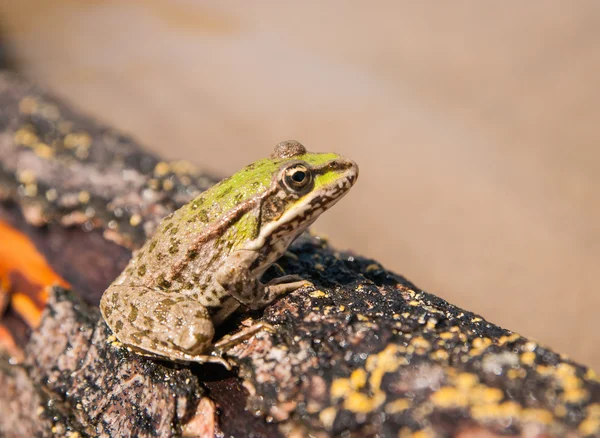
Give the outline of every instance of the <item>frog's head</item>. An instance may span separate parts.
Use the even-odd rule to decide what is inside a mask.
[[[271,178],[269,187],[264,193],[260,200],[258,236],[248,247],[260,248],[268,241],[270,246],[275,245],[279,241],[286,247],[296,237],[315,221],[319,215],[332,206],[348,192],[358,178],[358,167],[354,162],[334,153],[310,153],[297,141],[286,141],[277,145],[273,154],[267,161],[272,168]]]

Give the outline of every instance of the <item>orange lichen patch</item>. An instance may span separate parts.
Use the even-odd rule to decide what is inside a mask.
[[[24,360],[24,353],[22,349],[17,345],[12,335],[8,329],[4,325],[0,324],[0,350],[8,354],[12,358],[16,361],[20,363]]]
[[[16,313],[20,315],[30,327],[34,328],[38,325],[41,318],[42,308],[26,294],[19,292],[12,293],[11,304]],[[41,291],[44,296],[46,291]]]
[[[7,292],[12,292],[10,303],[14,309],[27,323],[30,327],[35,328],[39,323],[41,312],[48,298],[47,286],[60,285],[67,288],[69,284],[51,269],[43,255],[39,253],[27,236],[11,227],[4,222],[0,221],[0,264],[0,280],[7,288]]]

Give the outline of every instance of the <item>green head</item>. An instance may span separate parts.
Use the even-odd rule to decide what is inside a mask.
[[[352,187],[358,175],[358,167],[354,162],[333,153],[310,153],[297,141],[286,141],[277,145],[273,154],[268,158],[254,162],[230,177],[222,181],[201,195],[182,209],[181,213],[188,224],[197,227],[198,232],[222,236],[231,243],[230,249],[242,248],[270,250],[277,243],[276,252],[281,252],[324,211],[337,202]]]
[[[358,167],[354,162],[334,153],[308,153],[303,145],[295,141],[287,141],[278,144],[270,158],[259,161],[251,165],[260,176],[262,186],[267,188],[260,198],[258,220],[258,234],[255,240],[244,246],[248,249],[257,249],[266,245],[286,246],[283,250],[323,212],[332,206],[348,192],[358,177]]]

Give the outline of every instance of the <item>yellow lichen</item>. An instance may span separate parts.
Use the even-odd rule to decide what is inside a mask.
[[[369,382],[372,390],[380,390],[381,381],[385,373],[396,371],[400,366],[406,364],[406,358],[402,357],[398,357],[399,349],[397,345],[393,344],[389,345],[382,351],[376,355],[372,355],[367,358],[366,365],[366,369],[372,373]]]
[[[433,360],[442,361],[444,361],[448,359],[449,357],[449,355],[447,351],[440,349],[441,350],[436,350],[433,352],[430,355]]]
[[[352,412],[363,413],[371,412],[381,406],[386,401],[386,395],[381,386],[381,381],[386,373],[396,371],[401,365],[406,364],[406,359],[397,355],[400,351],[399,346],[391,344],[379,353],[368,357],[364,368],[359,368],[353,371],[349,378],[340,378],[333,381],[330,390],[332,400],[344,399],[344,407]],[[369,394],[360,391],[367,387],[367,382],[369,386]]]
[[[477,385],[471,390],[471,394],[469,396],[470,400],[470,404],[475,405],[496,404],[503,399],[504,395],[503,391],[498,388],[490,387],[483,385]]]
[[[526,365],[531,365],[535,362],[536,356],[536,354],[532,351],[527,351],[520,355],[520,362]]]
[[[580,388],[570,389],[565,391],[562,395],[562,400],[567,403],[580,403],[584,401],[589,397],[589,393],[586,389]]]
[[[326,293],[320,290],[316,290],[312,292],[311,291],[310,296],[313,298],[323,298],[328,296]]]
[[[51,202],[55,201],[58,197],[58,193],[56,189],[52,188],[48,190],[47,190],[45,194],[46,199],[50,202]]]
[[[575,369],[572,365],[565,363],[560,363],[555,368],[557,376],[562,377],[567,376],[571,376],[576,374],[576,370]]]
[[[80,191],[78,195],[78,201],[82,204],[87,204],[90,200],[90,193],[86,191]]]
[[[453,387],[443,387],[431,395],[431,399],[434,404],[439,407],[446,408],[466,407],[469,401],[468,396],[465,392]]]
[[[477,356],[481,354],[491,345],[492,345],[492,340],[488,338],[475,338],[472,342],[472,347],[468,354],[471,356]]]
[[[507,377],[512,380],[519,378],[523,378],[526,376],[527,372],[524,368],[512,368],[507,371]]]
[[[600,403],[593,403],[587,407],[586,412],[586,418],[579,424],[578,430],[582,435],[587,436],[597,436],[600,432]]]
[[[505,403],[497,404],[475,405],[471,407],[471,414],[474,419],[479,420],[494,420],[514,417],[515,418],[519,416],[521,412],[521,408],[518,403],[510,401],[503,402]]]
[[[600,433],[600,418],[590,418],[582,421],[578,427],[578,431],[584,436],[595,436]]]
[[[416,348],[418,349],[422,349],[426,350],[431,348],[431,345],[429,341],[422,337],[416,337],[411,340],[410,344]]]
[[[585,379],[591,380],[598,381],[598,377],[594,370],[590,368],[588,368],[585,374]]]
[[[14,137],[14,142],[18,145],[26,146],[31,147],[37,143],[38,139],[37,135],[27,128],[20,128],[15,132]]]
[[[498,345],[503,346],[504,344],[514,342],[518,340],[522,336],[517,333],[512,333],[511,335],[505,336],[501,336],[498,341],[497,343]]]
[[[333,400],[345,397],[351,390],[350,380],[347,378],[339,378],[335,380],[331,383],[330,393]]]
[[[36,196],[37,194],[38,189],[36,184],[26,184],[24,190],[24,192],[25,196],[32,197]]]
[[[36,178],[34,173],[30,170],[22,170],[18,172],[17,177],[20,182],[24,184],[31,184],[36,182]]]
[[[457,387],[463,390],[468,390],[475,386],[478,382],[478,378],[475,374],[469,373],[459,373],[455,380]]]
[[[334,422],[337,415],[337,411],[335,407],[327,407],[320,412],[319,417],[319,418],[326,429],[330,429],[332,427],[333,423]]]
[[[433,431],[429,429],[423,429],[412,433],[411,438],[433,438],[435,435]]]
[[[136,226],[140,224],[142,220],[142,217],[138,214],[133,214],[130,218],[129,223],[130,221],[130,225],[135,227]]]
[[[75,133],[70,133],[66,135],[63,141],[64,146],[68,149],[73,149],[79,147],[87,148],[92,144],[92,139],[88,133],[84,132],[73,132]]]
[[[552,374],[554,372],[554,368],[551,367],[547,365],[537,365],[536,368],[535,367],[537,373],[543,376],[548,376]]]
[[[429,330],[431,330],[435,329],[437,325],[437,321],[434,319],[429,319],[426,324],[426,328]]]
[[[170,167],[175,174],[180,175],[184,175],[196,173],[196,169],[194,165],[188,161],[183,160],[179,160],[170,163]]]
[[[349,410],[356,413],[367,413],[371,412],[383,404],[385,400],[385,393],[380,391],[376,393],[371,397],[365,394],[357,392],[353,392],[345,399],[344,403],[344,407]]]
[[[174,187],[174,182],[170,179],[166,179],[162,181],[162,186],[165,191],[169,191],[173,189]]]
[[[553,414],[549,411],[544,409],[528,408],[522,411],[521,417],[523,421],[528,422],[532,422],[544,424],[548,424],[552,423],[553,419]]]
[[[355,389],[359,389],[364,387],[367,381],[367,374],[365,370],[361,368],[357,368],[359,369],[354,370],[351,375],[350,378],[350,383],[352,388]]]
[[[385,412],[389,414],[393,414],[397,413],[402,412],[410,408],[412,404],[411,400],[403,398],[398,399],[390,402],[386,404],[385,408]]]
[[[34,150],[35,154],[41,158],[48,159],[53,158],[55,155],[55,150],[46,144],[44,143],[37,143],[34,148]]]

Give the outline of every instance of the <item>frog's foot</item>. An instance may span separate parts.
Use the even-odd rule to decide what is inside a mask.
[[[274,333],[276,332],[275,328],[271,325],[265,322],[258,322],[232,335],[228,335],[214,344],[213,350],[218,352],[220,351],[224,351],[233,347],[250,338],[259,332],[266,331]]]
[[[197,363],[202,364],[210,363],[217,364],[224,366],[228,370],[232,370],[232,364],[228,360],[224,358],[219,356],[205,355],[189,355],[185,354],[181,356],[181,360],[187,362],[193,362]]]
[[[124,345],[117,341],[119,345],[117,344],[109,338],[108,342],[111,342],[113,346],[117,346],[126,348],[141,356],[154,360],[164,361],[167,360],[186,364],[192,362],[201,364],[208,363],[220,364],[228,370],[232,370],[232,364],[224,358],[218,355],[198,354],[198,355],[181,352],[178,352],[174,355],[167,358],[165,356],[143,350],[132,345]]]
[[[308,281],[303,279],[301,276],[297,275],[283,275],[285,276],[278,277],[273,279],[264,285],[266,286],[277,285],[296,282],[302,282],[309,283]]]
[[[266,295],[268,298],[265,301],[270,302],[278,296],[292,292],[304,286],[312,285],[312,283],[297,275],[287,275],[273,279],[263,286],[267,292]]]

